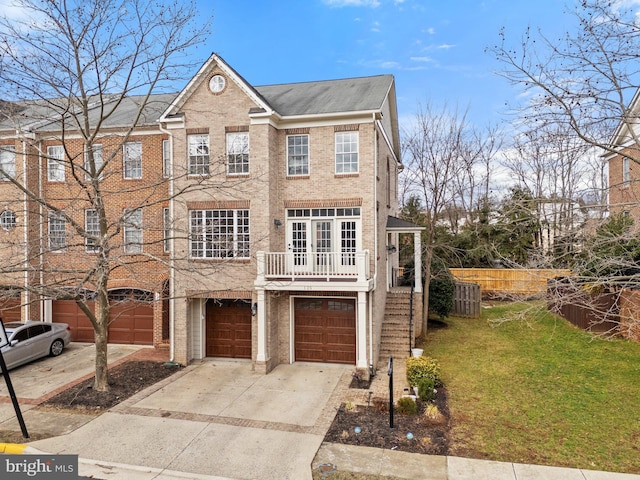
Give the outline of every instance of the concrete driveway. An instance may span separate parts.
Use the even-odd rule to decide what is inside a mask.
[[[191,366],[141,393],[66,435],[30,443],[34,448],[51,453],[79,454],[83,458],[106,462],[130,464],[144,467],[237,479],[285,479],[298,480],[311,478],[310,466],[340,403],[351,376],[352,366],[298,363],[278,366],[268,375],[254,373],[248,361],[205,361]],[[95,471],[96,478],[107,478]]]

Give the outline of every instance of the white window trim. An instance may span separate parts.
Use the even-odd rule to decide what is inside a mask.
[[[123,242],[124,252],[128,254],[139,254],[143,252],[143,213],[141,208],[136,208],[132,209],[125,209],[123,215]],[[139,238],[136,242],[129,242],[128,238],[129,234],[138,232]],[[131,220],[131,216],[139,214],[139,223],[135,223]]]
[[[190,259],[203,260],[247,260],[251,258],[251,253],[250,210],[248,209],[198,209],[190,210],[188,215],[189,227],[189,255]],[[222,211],[233,212],[233,232],[231,233],[233,246],[232,250],[234,254],[233,256],[206,256],[207,249],[206,247],[206,240],[201,241],[205,246],[202,250],[203,256],[194,255],[193,242],[193,237],[194,233],[192,224],[193,218],[193,214],[199,212],[204,216],[205,212],[210,212],[212,211]],[[238,246],[241,241],[239,236],[246,235],[240,231],[239,218],[239,212],[246,212],[246,216],[248,231],[246,234],[247,240],[246,256],[241,256],[238,254],[242,251]]]
[[[50,212],[48,216],[48,244],[50,252],[55,252],[60,253],[65,252],[67,248],[66,229],[66,221],[62,215],[54,212]],[[52,221],[61,221],[64,228],[62,231],[64,232],[63,239],[63,244],[59,246],[52,245]]]
[[[103,148],[102,144],[93,144],[94,157],[94,161],[97,172],[102,168],[103,164]],[[86,150],[84,153],[84,159],[85,179],[90,180],[91,178],[90,167],[88,163],[88,153]],[[104,176],[104,171],[101,171],[98,179],[102,180]],[[99,152],[100,161],[96,163],[96,153]]]
[[[225,138],[226,146],[227,168],[227,175],[234,176],[249,175],[250,171],[250,145],[249,132],[230,132],[226,134],[226,140]],[[246,172],[230,172],[230,168],[231,164],[229,161],[229,157],[232,155],[244,155],[247,154]],[[230,146],[232,146],[232,141],[231,143],[229,139],[241,136],[246,137],[246,146],[247,144],[246,152],[230,152]],[[236,162],[234,165],[238,165]]]
[[[123,168],[122,172],[123,176],[123,179],[130,180],[137,180],[142,179],[143,171],[143,155],[142,142],[136,141],[131,142],[127,142],[123,145],[123,149],[122,153],[123,157]],[[139,175],[135,176],[127,176],[127,165],[129,158],[127,152],[127,148],[134,145],[139,145]]]
[[[0,172],[0,181],[10,181],[11,178],[15,178],[16,164],[16,154],[14,145],[0,145],[0,165],[3,170],[6,168],[7,172]]]
[[[210,138],[209,134],[189,134],[187,137],[187,168],[188,176],[197,177],[210,176],[211,167],[211,157]],[[205,154],[199,154],[195,153],[192,155],[192,146],[196,148],[199,142],[196,142],[192,145],[191,141],[198,137],[206,137],[207,154],[206,155],[206,163],[197,163],[199,157],[205,158]],[[196,172],[192,172],[192,157],[196,162],[193,166]],[[201,172],[196,171],[201,170]]]
[[[85,223],[84,227],[87,234],[92,233],[88,228],[88,222],[89,212],[93,212],[96,216],[96,220],[98,224],[98,228],[97,235],[99,235],[99,219],[97,216],[97,211],[94,209],[85,209]],[[94,253],[98,251],[98,247],[94,245],[89,245],[89,238],[85,238],[85,251],[88,253]]]
[[[334,159],[335,161],[334,166],[336,175],[351,175],[359,173],[360,159],[359,148],[360,144],[359,139],[359,131],[344,131],[342,132],[335,132],[334,139]],[[338,152],[338,137],[343,135],[355,135],[356,151],[347,153],[355,153],[357,161],[356,164],[356,171],[348,171],[338,172],[338,154],[343,154],[346,152]]]
[[[286,136],[286,160],[285,164],[286,172],[285,172],[287,177],[300,177],[309,176],[311,172],[311,155],[310,134],[293,134]],[[307,173],[290,173],[289,139],[295,137],[307,137],[307,155],[306,153],[307,160],[306,165],[307,169]]]
[[[47,146],[47,180],[50,182],[65,182],[65,167],[64,163],[65,153],[64,145]],[[55,155],[59,154],[62,158]],[[56,154],[55,151],[59,152]]]
[[[630,165],[630,159],[627,157],[623,157],[622,160],[622,174],[623,186],[627,186],[629,185],[631,180]]]
[[[163,169],[163,178],[167,178],[171,176],[172,159],[171,150],[171,141],[167,139],[162,141]]]

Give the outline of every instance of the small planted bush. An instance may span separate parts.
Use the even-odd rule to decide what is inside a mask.
[[[435,397],[435,382],[433,378],[427,377],[419,379],[417,384],[418,390],[418,395],[421,400],[425,402],[432,401]]]
[[[411,357],[406,360],[406,374],[408,383],[412,386],[419,386],[419,381],[424,378],[428,378],[432,379],[436,388],[442,385],[440,374],[440,367],[438,362],[432,358],[424,356],[418,357]]]
[[[397,402],[397,409],[398,413],[405,415],[413,415],[417,414],[417,405],[413,398],[409,397],[401,397]]]

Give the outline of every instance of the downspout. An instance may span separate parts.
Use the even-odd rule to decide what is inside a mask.
[[[163,127],[161,122],[159,126],[160,131],[169,136],[170,171],[166,172],[169,176],[169,218],[171,223],[169,243],[169,295],[170,299],[169,304],[169,315],[170,355],[169,362],[175,362],[175,286],[174,257],[175,247],[174,242],[175,238],[173,225],[174,213],[174,200],[173,196],[174,188],[173,163],[173,136],[171,132]]]
[[[24,320],[28,320],[30,316],[29,307],[30,296],[28,291],[29,283],[29,259],[28,254],[29,250],[28,245],[28,229],[29,221],[28,217],[29,213],[28,206],[28,197],[26,191],[23,192],[24,214],[23,236],[24,246],[24,276],[25,298],[24,312],[25,316]],[[28,179],[27,170],[27,152],[26,141],[23,139],[22,144],[23,170],[23,174],[25,190],[27,189],[27,184]],[[40,239],[42,238],[41,231],[40,229]],[[40,221],[40,228],[43,228]]]
[[[44,240],[43,221],[43,214],[44,214],[42,202],[39,202],[39,214],[40,218],[39,225],[39,261],[40,269],[39,267],[40,289],[44,284],[44,263],[43,259],[44,251],[43,238]],[[41,142],[38,142],[38,194],[40,199],[44,199],[44,191],[42,177],[44,171],[42,163],[42,146]],[[45,299],[44,297],[40,299],[40,320],[45,322]]]
[[[374,215],[374,260],[373,291],[375,291],[377,284],[378,248],[378,213],[376,208],[377,204],[377,189],[378,167],[378,155],[377,142],[378,144],[377,132],[376,113],[372,113],[372,117],[374,130],[374,174],[373,179],[374,201],[373,205]],[[369,319],[369,355],[370,371],[373,372],[375,367],[373,364],[373,297],[369,292],[369,302],[370,306]]]

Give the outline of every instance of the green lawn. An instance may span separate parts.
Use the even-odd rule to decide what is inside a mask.
[[[452,455],[515,462],[542,464],[633,473],[640,473],[640,345],[623,340],[603,340],[577,329],[560,318],[546,312],[540,303],[502,304],[483,310],[481,319],[448,318],[446,328],[431,328],[424,339],[425,354],[440,360],[443,379],[450,394],[449,402],[452,415]],[[524,319],[491,326],[491,321],[506,318],[516,310],[525,310]]]

